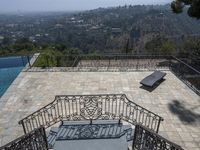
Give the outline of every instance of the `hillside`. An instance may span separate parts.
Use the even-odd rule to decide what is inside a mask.
[[[4,47],[15,43],[22,39],[26,39],[38,46],[47,46],[57,44],[61,44],[68,48],[78,48],[82,53],[105,52],[113,52],[118,53],[124,51],[124,49],[130,49],[132,53],[139,53],[144,52],[146,43],[152,40],[157,36],[161,36],[172,41],[179,41],[183,37],[200,37],[200,21],[192,18],[188,17],[186,13],[178,14],[173,14],[169,5],[143,6],[128,6],[109,8],[101,8],[93,10],[81,12],[71,13],[59,12],[55,13],[39,14],[13,15],[0,15],[0,47]]]

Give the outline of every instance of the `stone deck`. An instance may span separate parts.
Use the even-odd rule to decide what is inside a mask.
[[[145,71],[143,72],[21,72],[20,74],[0,100],[0,145],[4,144],[18,137],[23,134],[22,127],[18,125],[18,121],[29,114],[37,110],[43,106],[54,100],[55,95],[79,94],[113,94],[122,93],[126,94],[129,99],[150,110],[160,115],[165,119],[161,124],[159,134],[180,145],[187,150],[200,150],[200,97],[191,90],[181,81],[169,71],[164,71],[167,73],[166,80],[159,85],[156,89],[149,91],[143,89],[139,83],[140,80],[152,72]]]

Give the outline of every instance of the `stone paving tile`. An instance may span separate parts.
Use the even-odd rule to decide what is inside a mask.
[[[79,94],[113,94],[122,93],[126,94],[129,99],[142,106],[158,114],[164,118],[164,122],[161,123],[159,134],[180,145],[187,150],[200,150],[200,97],[191,90],[181,81],[169,71],[166,71],[167,75],[165,78],[166,80],[160,84],[157,88],[150,92],[142,88],[139,83],[141,79],[150,74],[151,72],[146,71],[142,72],[21,72],[20,74],[6,92],[0,99],[0,146],[18,137],[23,134],[22,127],[17,124],[19,120],[54,100],[55,95]]]

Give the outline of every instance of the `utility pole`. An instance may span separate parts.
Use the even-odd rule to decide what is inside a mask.
[[[165,32],[164,21],[164,13],[162,11],[160,14],[162,17],[162,33],[164,36]]]
[[[128,37],[125,49],[126,54],[128,54],[129,50],[129,39]]]

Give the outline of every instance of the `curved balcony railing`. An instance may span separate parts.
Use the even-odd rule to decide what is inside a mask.
[[[102,120],[124,120],[131,123],[135,125],[138,124],[142,125],[153,131],[158,132],[161,121],[163,121],[163,118],[156,114],[142,107],[131,101],[123,94],[119,95],[115,94],[111,94],[107,95],[66,95],[56,96],[54,101],[28,116],[23,119],[19,122],[23,127],[25,134],[41,126],[47,128],[58,122],[63,120],[72,121],[88,120],[92,123],[93,120],[101,119]]]

